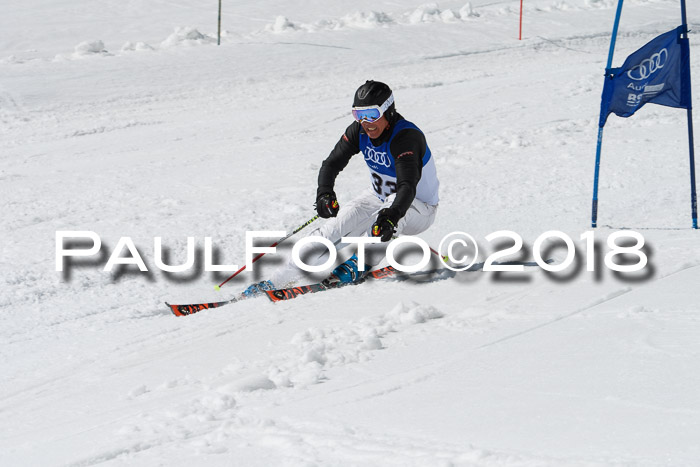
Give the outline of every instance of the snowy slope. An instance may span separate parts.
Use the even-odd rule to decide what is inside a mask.
[[[700,465],[700,292],[700,234],[690,228],[686,112],[650,105],[630,119],[609,118],[603,148],[596,272],[586,272],[582,233],[588,230],[600,92],[616,3],[612,0],[525,1],[524,41],[517,41],[519,1],[446,1],[442,3],[307,1],[224,2],[221,46],[216,47],[216,6],[178,0],[111,2],[6,0],[0,16],[0,202],[4,222],[0,228],[0,362],[0,465],[456,465],[461,466]],[[427,284],[376,282],[274,304],[259,299],[176,319],[162,304],[225,298],[271,271],[279,261],[267,258],[217,292],[212,287],[228,275],[203,272],[203,237],[212,237],[221,263],[243,263],[246,230],[291,230],[312,216],[318,168],[349,122],[353,91],[367,79],[383,80],[393,86],[399,112],[426,131],[442,186],[437,222],[421,237],[434,246],[450,231],[468,231],[488,253],[487,234],[506,229],[522,235],[530,258],[534,239],[547,230],[561,230],[577,241],[577,264],[551,276],[535,268],[520,273],[465,272],[452,280]],[[677,0],[627,0],[623,13],[615,64],[649,40],[681,23]],[[633,228],[645,236],[650,261],[643,275],[612,274],[602,263],[608,234]],[[54,269],[57,230],[91,230],[101,235],[102,256],[61,273]],[[198,268],[186,274],[165,274],[154,266],[153,237],[162,236],[173,264],[184,262],[188,235],[197,238]],[[123,236],[131,237],[151,271],[143,274],[134,265],[111,274],[101,270]],[[367,186],[366,167],[355,157],[336,183],[341,205]],[[696,53],[700,35],[690,33],[693,76],[700,76]],[[699,28],[700,6],[687,4],[691,31]],[[562,261],[565,251],[554,248],[551,256]]]

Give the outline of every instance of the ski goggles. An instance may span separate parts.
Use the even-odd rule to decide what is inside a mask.
[[[364,107],[353,107],[352,114],[356,121],[360,122],[364,121],[372,123],[380,119],[386,111],[394,102],[393,92],[386,101],[380,106],[377,105]]]

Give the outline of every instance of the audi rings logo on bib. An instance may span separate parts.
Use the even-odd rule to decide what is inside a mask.
[[[366,147],[364,153],[365,160],[370,163],[381,165],[388,168],[392,166],[389,156],[384,152],[379,152],[374,149],[370,147]]]
[[[640,81],[648,78],[656,71],[664,67],[668,58],[668,52],[666,48],[662,48],[659,52],[644,60],[638,65],[627,72],[629,78],[636,81]]]

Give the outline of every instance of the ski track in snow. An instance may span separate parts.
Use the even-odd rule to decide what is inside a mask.
[[[4,219],[0,249],[0,300],[3,379],[0,383],[0,465],[172,465],[623,466],[691,465],[700,458],[700,380],[695,373],[700,360],[697,283],[700,258],[697,233],[688,229],[686,113],[649,105],[628,121],[611,118],[606,127],[598,240],[623,227],[644,233],[652,267],[650,276],[636,281],[604,271],[585,273],[583,243],[578,244],[578,270],[562,281],[535,270],[512,276],[472,272],[435,284],[376,283],[305,297],[287,303],[243,302],[176,320],[162,302],[209,300],[214,279],[200,269],[183,278],[155,271],[152,237],[162,235],[174,265],[185,260],[186,236],[196,236],[200,260],[203,236],[213,236],[221,264],[242,260],[245,230],[283,230],[309,217],[318,168],[346,124],[353,90],[368,77],[391,83],[399,111],[426,131],[441,179],[441,205],[435,225],[422,236],[433,246],[448,232],[464,229],[480,239],[499,229],[516,230],[529,246],[544,230],[563,230],[576,240],[588,227],[597,113],[615,0],[548,0],[525,2],[525,41],[516,41],[518,2],[485,0],[428,3],[364,2],[271,2],[224,6],[222,45],[217,48],[212,8],[180,1],[101,3],[89,11],[72,0],[50,5],[10,1],[0,24],[8,39],[0,47],[0,201]],[[627,0],[615,62],[679,21],[677,1]],[[103,238],[103,256],[62,275],[54,270],[55,230],[94,230]],[[141,274],[132,267],[113,274],[100,271],[120,236],[132,236],[151,273]],[[364,164],[356,156],[340,176],[336,188],[342,206],[367,179]],[[688,4],[693,55],[700,9]],[[226,285],[227,295],[258,279],[259,272]],[[265,258],[259,268],[267,272],[276,262]],[[551,255],[560,262],[565,254],[556,248]],[[694,54],[692,75],[700,73]]]

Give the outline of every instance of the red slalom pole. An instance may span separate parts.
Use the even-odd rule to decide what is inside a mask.
[[[294,230],[289,234],[269,246],[270,249],[277,246],[281,243],[300,231],[311,223],[320,217],[316,215]],[[214,288],[218,291],[224,285],[245,269],[247,265],[246,264],[219,285]],[[251,264],[254,263],[262,257],[266,253],[260,253],[252,260]]]
[[[519,30],[519,40],[522,40],[522,29],[523,9],[523,0],[520,0],[520,11]]]
[[[449,261],[449,257],[446,255],[444,256],[442,255],[437,251],[431,247],[429,247],[431,252],[439,257],[440,257],[443,262],[447,262]]]

